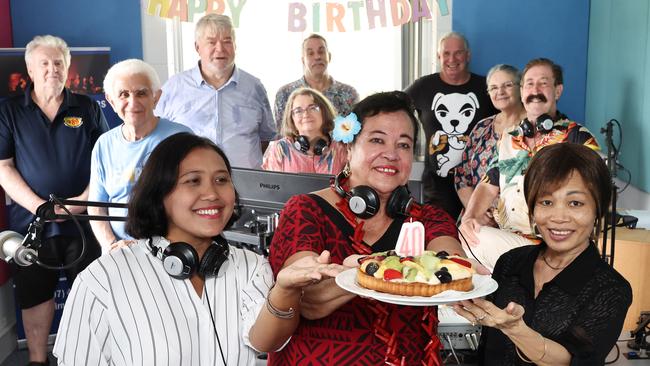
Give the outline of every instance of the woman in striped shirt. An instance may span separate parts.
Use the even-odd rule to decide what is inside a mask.
[[[324,252],[319,259],[307,258],[280,271],[274,287],[272,272],[266,259],[252,252],[229,246],[219,234],[231,223],[237,196],[230,177],[231,169],[225,154],[209,140],[186,133],[171,136],[159,144],[150,156],[132,193],[129,205],[127,231],[132,236],[140,239],[134,244],[101,257],[78,276],[69,295],[59,329],[54,351],[60,365],[254,365],[257,352],[277,350],[284,345],[298,325],[301,287],[326,276],[335,276],[343,267],[329,264],[329,253]]]

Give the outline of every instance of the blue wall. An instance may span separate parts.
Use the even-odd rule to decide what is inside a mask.
[[[452,12],[452,29],[463,33],[469,40],[472,53],[471,70],[484,75],[494,64],[505,63],[521,68],[532,58],[547,57],[564,67],[565,87],[558,109],[576,121],[583,122],[585,117],[585,97],[587,70],[587,49],[588,45],[590,0],[555,0],[533,1],[509,0],[454,0]]]
[[[91,47],[96,46],[111,47],[111,63],[130,58],[142,58],[142,33],[140,1],[134,0],[105,0],[101,1],[87,0],[10,0],[14,47],[24,47],[35,35],[44,34],[51,34],[61,37],[72,47]]]
[[[617,119],[622,126],[623,132],[619,160],[632,174],[632,184],[650,193],[650,120],[650,3],[646,0],[629,0],[623,1],[600,0],[592,2],[588,62],[589,67],[586,116],[593,124],[592,131],[613,118]],[[620,171],[618,175],[623,181],[627,180],[627,174]],[[618,132],[613,143],[618,144]]]

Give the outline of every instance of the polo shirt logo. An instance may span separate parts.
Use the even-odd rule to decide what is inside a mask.
[[[73,128],[77,128],[83,125],[83,121],[81,117],[64,117],[64,124],[65,126]]]

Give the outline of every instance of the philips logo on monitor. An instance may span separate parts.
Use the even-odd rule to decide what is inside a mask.
[[[273,184],[261,183],[259,184],[260,188],[262,188],[272,190],[280,190],[280,188],[281,188],[279,184]]]

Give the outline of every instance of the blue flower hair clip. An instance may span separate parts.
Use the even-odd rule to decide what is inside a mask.
[[[345,117],[337,116],[334,121],[335,125],[333,132],[332,138],[336,141],[345,143],[349,143],[353,141],[355,135],[358,134],[361,129],[361,124],[358,119],[356,113],[351,113]]]

